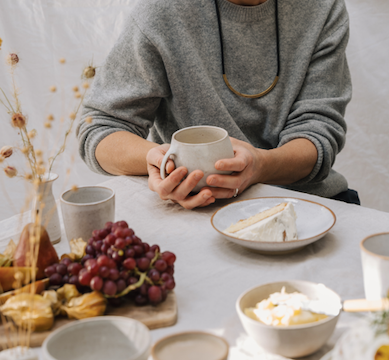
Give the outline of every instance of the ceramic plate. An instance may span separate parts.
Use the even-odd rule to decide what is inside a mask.
[[[336,221],[336,217],[332,210],[321,204],[307,200],[295,198],[273,197],[264,197],[237,201],[223,207],[215,212],[212,216],[211,223],[215,230],[225,237],[226,239],[235,243],[251,249],[266,253],[276,253],[280,254],[295,251],[323,237],[334,225]],[[236,237],[227,235],[222,232],[232,224],[242,219],[247,218],[281,203],[282,202],[291,202],[294,206],[297,217],[296,223],[299,240],[284,242],[262,242],[251,240],[240,239]]]

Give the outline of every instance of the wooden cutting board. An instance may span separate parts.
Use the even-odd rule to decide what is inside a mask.
[[[146,325],[149,329],[153,329],[175,325],[177,318],[177,309],[176,296],[174,292],[170,291],[165,301],[157,306],[148,305],[144,306],[137,306],[131,303],[127,303],[117,307],[107,307],[105,315],[130,317],[137,320]],[[31,334],[30,347],[37,347],[41,346],[44,340],[55,330],[66,324],[78,320],[72,320],[62,317],[56,317],[53,328],[49,331],[39,332],[34,332]],[[13,339],[10,339],[3,325],[0,325],[0,349],[9,347],[8,343],[12,343]],[[18,335],[14,335],[16,339]]]

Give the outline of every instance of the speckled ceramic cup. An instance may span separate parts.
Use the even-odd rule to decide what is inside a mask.
[[[389,233],[379,233],[367,237],[360,243],[363,273],[365,296],[367,300],[376,300],[387,297],[389,293]]]
[[[234,158],[234,153],[230,139],[226,130],[218,127],[210,126],[193,126],[176,131],[172,136],[171,145],[168,151],[165,155],[161,165],[160,174],[162,179],[166,178],[165,169],[166,163],[169,158],[173,160],[176,167],[185,166],[190,174],[193,170],[200,170],[204,172],[204,175],[193,190],[193,192],[199,192],[203,186],[208,186],[205,179],[212,174],[230,174],[230,171],[221,171],[215,169],[215,164],[218,160],[230,158]]]
[[[62,215],[66,234],[68,241],[75,238],[81,238],[86,242],[92,235],[92,231],[103,228],[106,222],[111,221],[113,222],[115,217],[115,195],[113,190],[107,187],[99,186],[87,186],[85,187],[80,187],[76,190],[69,190],[64,192],[60,198]]]

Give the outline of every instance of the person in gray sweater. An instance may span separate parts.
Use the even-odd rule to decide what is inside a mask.
[[[107,175],[149,175],[149,188],[158,193],[161,199],[174,201],[189,209],[209,205],[219,198],[231,198],[255,183],[273,184],[321,196],[334,198],[349,191],[346,179],[332,169],[336,156],[345,144],[346,124],[344,118],[346,106],[351,98],[351,81],[345,53],[349,35],[349,20],[344,0],[139,0],[132,8],[125,29],[97,73],[89,96],[84,103],[83,117],[77,129],[80,155],[92,170]],[[221,126],[229,132],[236,157],[218,161],[215,165],[216,169],[233,171],[232,175],[210,175],[207,179],[208,186],[195,195],[191,191],[204,174],[199,169],[188,174],[185,167],[175,169],[173,161],[169,160],[166,169],[169,176],[162,181],[159,168],[173,133],[179,129],[199,125]]]

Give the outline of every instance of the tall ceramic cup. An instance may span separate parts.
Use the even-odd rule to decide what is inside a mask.
[[[204,176],[199,182],[193,190],[193,192],[199,192],[203,186],[208,186],[205,179],[212,174],[229,174],[232,172],[226,171],[215,170],[215,163],[221,159],[234,158],[234,153],[230,139],[226,130],[218,127],[210,126],[193,126],[176,131],[172,136],[171,145],[168,151],[165,155],[160,170],[161,178],[165,180],[165,167],[169,158],[173,160],[176,167],[185,166],[190,174],[193,170],[200,170],[204,172]]]
[[[363,272],[364,286],[366,299],[371,300],[376,300],[382,298],[387,297],[389,293],[389,233],[379,233],[367,237],[360,243]]]
[[[66,234],[68,241],[75,238],[81,238],[86,242],[92,235],[92,231],[103,228],[106,222],[111,221],[113,222],[115,217],[115,195],[113,190],[107,187],[99,186],[87,186],[80,187],[76,190],[70,190],[66,191],[61,195],[60,199],[62,215]]]

